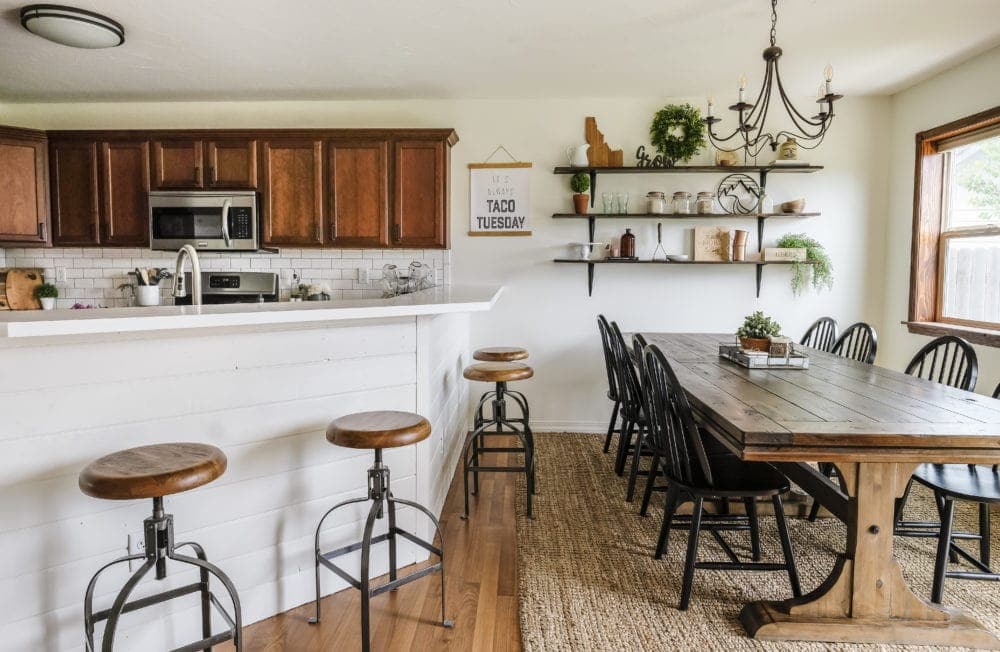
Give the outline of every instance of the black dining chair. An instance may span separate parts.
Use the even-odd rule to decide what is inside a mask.
[[[906,374],[935,382],[966,391],[973,391],[978,377],[978,362],[976,352],[969,342],[959,337],[949,335],[936,338],[920,349],[904,370]]]
[[[603,314],[599,314],[597,319],[605,363],[608,383],[607,398],[613,402],[613,409],[606,436],[603,449],[606,454],[610,451],[610,447],[614,434],[621,434],[620,430],[616,428],[621,404],[620,394],[618,389],[613,356],[610,343],[610,326]]]
[[[734,456],[712,456],[707,454],[684,391],[665,357],[656,345],[646,346],[642,356],[643,395],[649,427],[649,438],[661,471],[667,482],[664,516],[654,556],[660,560],[667,548],[670,529],[689,530],[679,606],[680,611],[689,607],[695,569],[777,571],[787,571],[794,597],[802,596],[780,496],[789,490],[789,483],[783,475],[767,463],[745,462]],[[749,499],[771,499],[785,563],[752,562],[742,561],[722,535],[723,531],[733,529],[733,516],[704,512],[705,500]],[[697,562],[699,537],[702,527],[711,533],[730,560]],[[755,509],[748,514],[751,529],[754,558],[759,558],[759,537],[756,513]],[[686,518],[676,514],[677,507],[686,502],[693,502],[692,514]]]
[[[1000,384],[998,384],[994,391],[991,398],[1000,399]]]
[[[848,327],[837,339],[830,352],[843,357],[872,365],[876,357],[877,343],[877,335],[873,327],[863,322],[858,322]]]
[[[831,352],[838,338],[838,325],[835,319],[828,317],[821,317],[814,322],[807,330],[800,341],[801,345],[806,346],[826,352]]]
[[[622,421],[615,462],[615,473],[622,477],[633,445],[633,436],[641,442],[646,431],[646,420],[643,409],[642,396],[636,368],[630,357],[630,352],[616,322],[610,322],[609,342],[613,356],[614,370],[621,403],[620,413]]]

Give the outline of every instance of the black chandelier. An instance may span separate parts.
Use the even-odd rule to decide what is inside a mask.
[[[813,149],[821,143],[832,121],[834,102],[844,96],[832,92],[832,67],[828,64],[824,71],[824,82],[819,91],[817,101],[820,106],[818,114],[808,118],[795,108],[788,96],[781,80],[778,63],[783,51],[776,44],[777,0],[771,0],[771,17],[770,46],[763,51],[763,57],[766,62],[765,78],[756,100],[751,104],[745,101],[746,77],[740,74],[738,102],[728,108],[738,114],[739,124],[729,136],[722,137],[714,133],[714,125],[722,120],[712,115],[713,99],[709,96],[707,116],[703,121],[707,124],[709,139],[716,148],[729,152],[743,150],[748,157],[756,157],[767,145],[776,150],[782,137],[795,139],[803,149]],[[764,130],[775,84],[782,102],[795,130],[781,130],[774,134]]]

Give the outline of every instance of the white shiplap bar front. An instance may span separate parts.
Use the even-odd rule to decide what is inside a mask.
[[[77,472],[92,459],[121,448],[166,441],[200,441],[220,446],[230,460],[226,474],[207,486],[166,499],[167,512],[174,513],[178,540],[197,540],[236,583],[243,605],[244,622],[249,624],[313,599],[313,532],[320,516],[337,501],[364,494],[371,452],[338,448],[327,443],[323,433],[330,418],[355,411],[384,409],[415,410],[432,420],[433,436],[416,446],[385,452],[395,495],[420,501],[439,514],[468,424],[470,388],[460,373],[469,360],[469,312],[491,309],[499,293],[496,289],[448,288],[398,301],[332,302],[300,311],[301,321],[288,318],[295,310],[254,312],[222,311],[234,323],[196,322],[161,324],[122,323],[117,331],[106,318],[66,319],[34,313],[35,320],[7,321],[0,348],[0,650],[82,650],[82,596],[92,572],[141,540],[142,520],[150,514],[150,501],[103,501],[84,496],[77,487]],[[164,649],[199,638],[197,599],[189,598],[123,616],[115,649],[130,650]],[[366,507],[338,512],[323,535],[324,549],[359,540]],[[128,575],[124,564],[98,585],[98,608],[104,608]],[[184,570],[161,582],[144,580],[136,597],[195,581],[196,575]],[[430,539],[431,527],[409,510],[400,513],[400,525]],[[401,565],[427,558],[425,551],[400,543]],[[324,571],[323,594],[345,588],[345,582]],[[380,548],[373,555],[374,573],[386,573],[386,556]],[[356,555],[344,564],[357,570]]]

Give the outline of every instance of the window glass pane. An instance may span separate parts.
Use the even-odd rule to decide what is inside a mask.
[[[941,290],[942,294],[941,311],[943,317],[996,324],[1000,324],[1000,236],[983,237],[953,237],[945,239],[944,266]]]
[[[992,224],[1000,224],[1000,135],[989,138],[950,150],[946,155],[949,159],[946,193],[945,228],[983,227]]]

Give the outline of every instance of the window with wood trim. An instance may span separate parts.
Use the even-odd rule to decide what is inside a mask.
[[[988,111],[917,134],[909,326],[911,331],[932,334],[952,332],[981,343],[1000,346],[1000,106]]]

